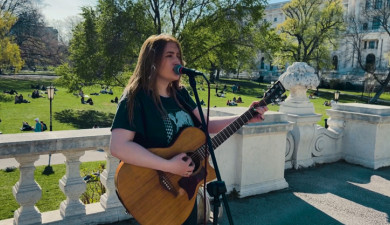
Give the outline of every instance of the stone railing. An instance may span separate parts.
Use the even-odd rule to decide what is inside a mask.
[[[0,158],[15,158],[19,164],[20,174],[20,179],[15,185],[12,190],[14,196],[20,207],[14,213],[14,218],[0,221],[0,224],[88,224],[109,223],[122,220],[129,218],[117,197],[115,191],[114,176],[119,160],[111,156],[108,148],[110,140],[110,132],[108,128],[102,129],[89,129],[81,130],[48,132],[2,135],[0,137]],[[42,194],[41,188],[34,178],[34,173],[35,169],[34,162],[42,155],[53,154],[56,153],[62,153],[65,157],[66,173],[59,181],[59,187],[66,196],[66,200],[61,203],[59,210],[41,213],[35,205],[40,199]],[[104,149],[106,154],[106,168],[100,176],[100,180],[106,189],[106,193],[101,196],[99,203],[85,205],[79,199],[80,195],[86,190],[86,184],[80,174],[80,157],[88,150],[96,150],[98,149]]]
[[[35,133],[0,135],[0,158],[15,158],[19,164],[20,178],[13,188],[13,194],[20,207],[14,213],[14,218],[0,221],[0,225],[7,224],[101,224],[123,220],[129,218],[115,193],[114,174],[119,161],[109,153],[110,132],[108,128],[92,129]],[[284,167],[286,143],[286,136],[292,125],[286,121],[285,114],[274,112],[269,112],[264,122],[260,124],[245,125],[235,134],[219,147],[216,153],[221,173],[229,191],[236,189],[242,197],[258,194],[280,189],[286,188],[288,185],[284,178]],[[66,196],[66,200],[61,203],[59,210],[41,213],[35,205],[41,198],[41,188],[34,178],[35,162],[40,155],[59,153],[65,155],[66,173],[59,181],[59,187]],[[89,204],[85,205],[78,199],[87,187],[80,174],[80,157],[88,150],[96,150],[105,149],[107,165],[101,176],[101,181],[106,189],[106,193],[100,197],[100,203]],[[212,116],[240,114],[248,109],[239,106],[229,108],[220,108],[211,112]]]

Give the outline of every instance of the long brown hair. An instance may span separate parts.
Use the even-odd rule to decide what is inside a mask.
[[[149,94],[152,93],[152,98],[162,116],[165,112],[161,102],[159,93],[157,89],[156,80],[165,47],[169,42],[175,43],[179,50],[180,56],[182,56],[182,52],[180,44],[177,39],[170,35],[166,34],[161,34],[159,35],[153,35],[146,39],[141,48],[136,67],[125,89],[125,93],[127,96],[127,102],[129,118],[129,122],[133,120],[135,97],[139,91],[145,91]],[[168,92],[176,101],[180,105],[176,97],[176,92],[180,87],[180,79],[172,82],[168,87]],[[180,59],[182,65],[185,63]]]

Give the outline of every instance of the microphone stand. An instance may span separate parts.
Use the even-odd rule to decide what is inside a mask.
[[[227,191],[224,181],[222,181],[221,177],[214,152],[213,146],[211,140],[204,117],[203,111],[200,102],[198,93],[196,88],[196,84],[195,77],[198,74],[187,74],[189,78],[190,85],[193,90],[196,101],[198,107],[201,120],[202,124],[202,128],[206,136],[206,141],[208,145],[209,152],[211,156],[215,171],[217,179],[217,181],[210,182],[207,186],[207,191],[214,199],[213,206],[214,204],[213,215],[213,224],[216,225],[218,224],[219,207],[221,207],[220,196],[222,196],[223,201],[229,222],[229,224],[233,225],[233,221],[227,199],[225,194]],[[207,83],[210,89],[210,83],[202,72],[199,74],[203,76]]]

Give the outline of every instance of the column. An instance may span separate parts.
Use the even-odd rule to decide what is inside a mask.
[[[85,210],[85,206],[80,200],[79,198],[83,192],[84,193],[86,189],[86,185],[80,175],[80,158],[85,152],[83,151],[79,152],[70,152],[66,152],[62,154],[66,157],[65,165],[66,163],[66,173],[59,182],[59,185],[64,194],[67,196],[67,199],[60,204],[60,215],[64,218],[73,216],[78,215],[85,215],[86,211]]]
[[[115,191],[116,189],[114,180],[116,169],[119,163],[119,160],[111,155],[108,147],[103,148],[106,154],[106,168],[102,173],[100,177],[100,182],[104,185],[106,189],[106,193],[101,196],[100,204],[101,204],[103,208],[107,210],[111,208],[122,207],[122,205],[117,196]]]
[[[39,159],[39,155],[29,155],[27,156],[15,157],[16,161],[21,165],[19,166],[20,172],[20,178],[13,188],[13,194],[16,200],[21,207],[14,212],[14,224],[19,225],[36,224],[40,224],[42,220],[41,215],[38,209],[35,205],[36,202],[38,202],[42,195],[41,188],[34,179],[34,173],[35,169],[34,162]]]

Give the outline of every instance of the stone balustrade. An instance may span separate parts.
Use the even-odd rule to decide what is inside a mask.
[[[65,131],[0,135],[0,158],[15,158],[19,164],[20,174],[20,178],[13,188],[13,194],[20,207],[14,213],[14,218],[0,221],[0,224],[16,224],[20,225],[35,224],[98,224],[115,222],[130,218],[126,213],[115,193],[114,174],[119,160],[111,156],[109,151],[110,133],[109,128],[93,129]],[[41,188],[34,178],[34,162],[38,160],[39,155],[62,153],[65,157],[66,173],[59,181],[59,187],[66,196],[66,200],[61,203],[59,210],[41,213],[35,205],[40,199],[42,194]],[[80,157],[88,150],[95,150],[104,148],[106,156],[106,168],[101,175],[100,180],[106,189],[106,193],[102,195],[99,203],[85,205],[78,199],[86,189],[86,185],[83,179],[80,175]]]
[[[0,225],[11,224],[25,225],[30,224],[98,224],[109,223],[129,218],[115,193],[114,176],[118,162],[117,158],[112,157],[109,151],[110,132],[108,128],[93,129],[2,135],[0,137],[0,158],[14,158],[19,162],[20,179],[15,185],[13,189],[14,196],[20,207],[14,214],[14,218],[0,221]],[[229,191],[236,189],[242,197],[269,192],[275,190],[286,188],[288,185],[284,178],[284,165],[287,133],[292,128],[290,123],[286,121],[285,115],[277,112],[269,112],[264,123],[246,125],[219,147],[216,152],[221,172]],[[42,155],[50,154],[61,153],[65,156],[66,173],[59,181],[59,187],[66,196],[66,200],[61,203],[59,210],[41,213],[35,205],[41,198],[41,188],[34,178],[34,162]],[[80,195],[85,191],[86,185],[79,173],[80,157],[88,150],[95,150],[104,148],[106,155],[107,165],[101,176],[101,181],[106,189],[106,193],[100,197],[100,203],[84,205],[79,199]],[[242,107],[234,107],[232,108],[221,108],[217,110],[213,109],[211,115],[217,116],[242,113],[247,109]]]

